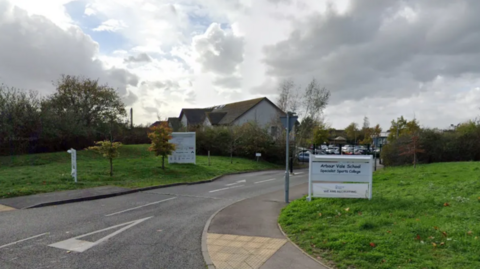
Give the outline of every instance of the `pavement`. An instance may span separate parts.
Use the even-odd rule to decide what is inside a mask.
[[[67,191],[63,191],[55,192],[33,195],[16,197],[12,198],[0,199],[0,212],[2,206],[7,206],[14,209],[24,209],[36,207],[43,205],[58,204],[81,201],[84,200],[90,200],[102,198],[109,196],[119,195],[132,190],[130,189],[112,186],[103,186],[105,187],[100,187]]]
[[[32,268],[168,268],[179,269],[192,268],[205,268],[206,264],[202,249],[202,237],[205,225],[216,212],[231,205],[235,208],[255,197],[269,197],[269,193],[281,193],[284,187],[284,171],[265,171],[253,173],[227,176],[212,182],[194,185],[176,186],[139,192],[102,199],[37,208],[4,211],[0,212],[0,269]],[[257,224],[265,221],[267,226],[261,226],[259,234],[251,234],[252,243],[263,240],[265,249],[278,248],[261,266],[265,268],[280,268],[275,263],[280,261],[274,257],[290,251],[288,242],[284,243],[285,237],[281,238],[277,228],[272,221],[278,212],[259,215]],[[297,186],[306,186],[308,172],[304,171],[290,178],[292,190]],[[211,222],[214,228],[230,209],[223,209]],[[16,204],[6,202],[15,207],[22,208],[37,204],[38,200],[31,203],[21,203],[18,198]],[[273,204],[272,210],[278,210],[283,206],[277,202],[265,202]],[[235,235],[232,231],[210,230],[212,234],[217,233],[222,235],[226,232]],[[242,222],[238,222],[238,231],[244,231]],[[257,244],[251,244],[254,250]]]
[[[287,205],[285,202],[284,191],[280,190],[275,192],[244,200],[227,207],[214,216],[209,226],[206,240],[209,256],[216,269],[315,269],[327,269],[325,265],[305,254],[289,241],[281,231],[277,222],[281,209]],[[290,189],[290,200],[300,199],[307,194],[308,184],[301,184]]]

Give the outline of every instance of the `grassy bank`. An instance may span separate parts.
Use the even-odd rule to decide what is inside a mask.
[[[375,172],[373,180],[373,197],[371,201],[360,199],[314,199],[311,203],[302,199],[294,201],[283,210],[279,219],[281,226],[293,241],[315,257],[322,258],[340,268],[480,268],[480,162],[465,162],[463,163],[444,163],[421,165],[415,170],[411,167],[390,168]]]
[[[109,177],[109,161],[93,152],[77,151],[78,183],[74,183],[70,173],[70,155],[66,152],[3,157],[0,157],[0,198],[12,197],[47,192],[112,185],[133,188],[184,182],[192,182],[204,180],[223,174],[233,172],[277,168],[279,167],[273,164],[234,157],[232,165],[229,157],[211,157],[211,165],[208,165],[208,158],[204,156],[197,156],[197,165],[187,164],[166,164],[165,172],[161,168],[161,157],[155,157],[152,153],[147,151],[148,145],[131,145],[120,148],[120,157],[114,160],[114,177]]]

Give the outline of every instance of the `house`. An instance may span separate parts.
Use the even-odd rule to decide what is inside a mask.
[[[276,126],[272,123],[278,120],[280,116],[285,116],[286,114],[267,98],[265,97],[253,99],[205,108],[183,108],[178,118],[178,119],[182,126],[186,127],[191,126],[218,126],[241,125],[248,122],[254,122],[263,127],[271,128],[271,132]]]

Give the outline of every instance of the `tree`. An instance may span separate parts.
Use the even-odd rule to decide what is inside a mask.
[[[228,127],[228,129],[230,136],[230,154],[231,164],[233,164],[233,155],[237,148],[238,141],[240,140],[240,127],[235,125],[232,125]]]
[[[410,137],[410,138],[408,143],[404,146],[400,148],[401,152],[400,151],[400,155],[405,155],[414,157],[413,158],[413,164],[414,168],[416,168],[417,160],[417,153],[421,153],[426,152],[422,148],[419,139],[419,134],[415,134]]]
[[[356,142],[357,135],[359,132],[358,128],[358,124],[354,122],[350,123],[345,129],[346,135],[347,140],[351,141],[355,141]]]
[[[94,151],[100,154],[104,157],[109,159],[110,165],[110,176],[113,176],[113,159],[119,156],[118,148],[122,146],[123,145],[119,142],[114,142],[110,140],[106,140],[102,141],[98,141],[94,143],[98,146],[87,147],[87,151],[88,150]]]
[[[117,92],[106,84],[100,85],[98,80],[94,80],[90,79],[67,75],[62,75],[60,79],[54,84],[56,87],[56,92],[42,103],[42,110],[50,110],[52,115],[55,115],[61,122],[66,121],[76,125],[76,129],[81,132],[88,132],[94,130],[99,125],[106,122],[110,122],[112,118],[116,121],[120,121],[120,118],[126,116],[126,111],[123,103]]]
[[[150,130],[153,132],[148,133],[148,136],[151,141],[151,145],[148,150],[154,152],[156,156],[162,156],[162,169],[165,169],[164,162],[165,157],[171,154],[175,149],[175,145],[168,141],[173,137],[171,136],[172,130],[168,127],[168,123],[164,122],[156,126],[151,127]]]
[[[412,135],[416,133],[420,130],[419,122],[415,119],[408,121],[402,116],[396,120],[392,120],[390,129],[390,133],[388,137],[388,141],[391,142],[397,139],[401,136],[406,135]]]
[[[323,109],[327,106],[330,96],[330,92],[325,88],[320,88],[315,79],[313,79],[306,87],[303,99],[303,105],[305,109],[305,116],[310,118],[315,121],[318,121],[323,112]]]
[[[300,100],[299,89],[296,85],[294,81],[290,79],[285,79],[279,83],[277,90],[279,95],[276,104],[281,110],[285,112],[290,111],[299,113],[298,108],[299,108]]]
[[[317,145],[320,145],[325,143],[328,142],[329,136],[330,135],[329,128],[322,122],[317,126],[315,127],[313,135],[313,143]]]
[[[311,117],[307,116],[308,117],[303,118],[299,126],[299,138],[300,145],[304,145],[304,143],[312,138],[314,129],[317,124]]]

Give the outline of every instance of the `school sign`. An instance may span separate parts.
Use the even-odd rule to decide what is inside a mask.
[[[311,197],[344,198],[359,198],[372,199],[372,180],[373,160],[372,156],[357,156],[353,155],[345,156],[318,155],[310,157],[308,196],[307,200],[311,200]]]

